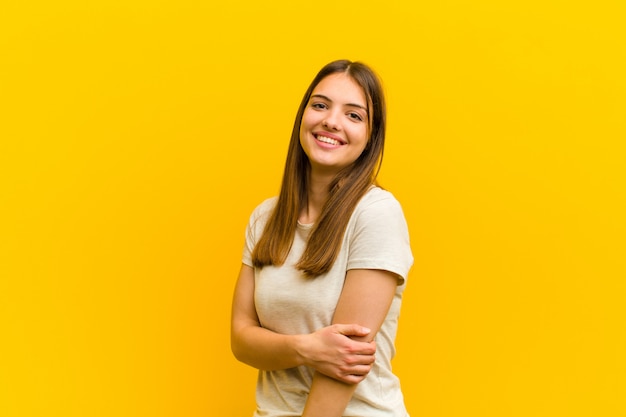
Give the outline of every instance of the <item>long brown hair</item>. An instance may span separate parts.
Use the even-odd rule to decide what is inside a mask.
[[[386,107],[381,83],[373,70],[363,63],[339,59],[324,66],[315,77],[305,93],[298,110],[293,127],[278,201],[252,254],[253,263],[256,268],[271,265],[279,266],[283,264],[291,248],[300,212],[308,203],[307,196],[310,168],[310,163],[300,143],[300,129],[303,115],[312,93],[321,80],[334,73],[344,73],[351,77],[364,91],[367,100],[369,140],[364,150],[354,163],[339,172],[330,185],[329,196],[314,227],[311,231],[305,250],[296,267],[306,275],[312,277],[328,272],[332,266],[341,247],[342,239],[351,215],[358,202],[375,181],[382,162],[385,137],[386,119]]]

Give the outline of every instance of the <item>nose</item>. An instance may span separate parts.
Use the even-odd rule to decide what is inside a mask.
[[[326,118],[322,121],[323,126],[329,129],[336,130],[340,130],[340,125],[338,121],[338,115],[333,112],[329,112]]]

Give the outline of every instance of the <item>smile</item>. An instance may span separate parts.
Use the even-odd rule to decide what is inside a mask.
[[[345,144],[339,140],[331,138],[326,136],[320,135],[316,135],[316,140],[320,141],[321,142],[336,146],[337,146]]]

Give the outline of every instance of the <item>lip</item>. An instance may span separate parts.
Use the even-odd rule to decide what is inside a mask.
[[[337,141],[342,145],[348,144],[346,143],[348,142],[341,137],[325,131],[315,131],[317,132],[313,132],[314,137],[317,139],[318,136],[322,136],[327,137],[331,139],[333,139]]]

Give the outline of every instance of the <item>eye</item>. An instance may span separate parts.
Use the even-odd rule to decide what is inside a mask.
[[[321,110],[322,109],[326,109],[327,107],[328,106],[324,103],[320,102],[315,102],[311,104],[311,107],[315,109]]]
[[[356,121],[363,121],[363,119],[360,114],[359,114],[355,112],[350,112],[349,114],[348,112],[348,117]]]

